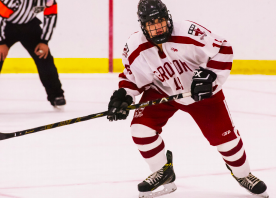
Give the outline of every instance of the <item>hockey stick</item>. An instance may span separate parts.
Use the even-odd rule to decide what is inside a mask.
[[[102,117],[107,115],[108,111],[103,112],[89,115],[88,116],[80,117],[55,123],[38,127],[26,130],[10,133],[0,133],[0,140],[3,140],[28,134],[50,129],[75,123],[92,119]],[[149,106],[156,105],[163,103],[164,103],[191,96],[191,93],[182,93],[178,94],[162,98],[138,104],[128,106],[127,110],[132,110],[142,108]]]

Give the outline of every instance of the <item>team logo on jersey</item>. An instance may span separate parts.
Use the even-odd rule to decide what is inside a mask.
[[[195,26],[196,25],[192,24],[189,29],[188,34],[191,34],[192,35],[195,28]]]
[[[199,28],[195,28],[197,27],[193,24],[192,24],[189,29],[188,34],[190,34],[196,36],[201,36],[200,38],[201,40],[205,37],[203,36],[207,36],[205,32],[200,30]]]
[[[127,44],[126,44],[124,49],[123,52],[123,57],[124,55],[126,59],[128,56],[129,49]]]
[[[171,50],[175,52],[178,52],[178,50],[172,47]]]
[[[34,7],[33,10],[33,12],[37,14],[43,11],[44,11],[44,7],[42,6],[37,6],[39,7]]]

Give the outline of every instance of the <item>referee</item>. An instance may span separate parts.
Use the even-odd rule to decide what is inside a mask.
[[[50,52],[48,45],[48,43],[52,36],[53,30],[56,25],[57,15],[57,4],[55,0],[0,0],[0,73],[4,61],[7,56],[10,47],[14,44],[19,41],[28,52],[34,60],[37,67],[40,79],[46,90],[48,101],[55,107],[59,107],[66,104],[61,86],[57,70],[54,64],[53,57]],[[35,16],[39,13],[44,11],[44,16],[43,29],[40,28],[41,21]]]

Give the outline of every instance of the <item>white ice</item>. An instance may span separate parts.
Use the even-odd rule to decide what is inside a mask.
[[[110,122],[104,117],[44,131],[0,141],[0,197],[7,198],[126,198],[138,198],[137,184],[146,178],[150,173],[147,165],[141,156],[131,138],[129,127],[133,114],[133,110],[126,121]],[[46,94],[37,74],[2,74],[0,78],[0,132],[14,132],[100,112],[107,110],[107,105],[111,94],[117,87],[117,74],[60,74],[67,101],[64,111],[55,111],[46,99]],[[271,198],[276,198],[276,76],[262,76],[254,75],[250,76],[236,75],[230,76],[224,87],[224,92],[234,121],[241,134],[253,174],[263,180],[268,185],[268,192]],[[190,116],[183,112],[178,112],[172,117],[164,128],[162,135],[167,148],[173,152],[175,172],[177,177],[176,182],[178,190],[163,198],[249,198],[253,196],[240,187],[230,174],[215,147],[210,146]]]

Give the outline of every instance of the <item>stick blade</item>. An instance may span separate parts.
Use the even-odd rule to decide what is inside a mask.
[[[4,133],[0,133],[0,140],[8,139],[7,138],[7,137]]]

